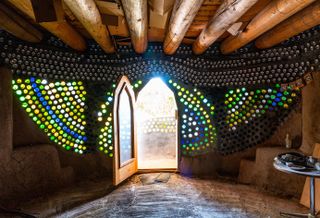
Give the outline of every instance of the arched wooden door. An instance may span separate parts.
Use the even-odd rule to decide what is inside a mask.
[[[137,172],[137,162],[136,129],[134,113],[135,103],[135,96],[131,85],[129,80],[126,76],[122,76],[115,90],[114,95],[114,106],[113,110],[114,122],[114,151],[113,174],[113,184],[117,185],[132,175]]]

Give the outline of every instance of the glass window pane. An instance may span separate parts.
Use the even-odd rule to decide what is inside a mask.
[[[132,145],[132,123],[130,99],[126,90],[123,90],[120,95],[118,117],[119,115],[119,141],[120,147],[119,145],[120,159],[120,166],[125,162],[133,158]]]

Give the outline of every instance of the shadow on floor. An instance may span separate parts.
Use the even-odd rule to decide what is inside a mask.
[[[112,178],[106,178],[102,179],[96,180],[91,180],[85,181],[75,185],[61,190],[52,194],[53,195],[40,197],[20,204],[17,209],[11,211],[16,213],[0,213],[0,217],[2,218],[6,217],[10,218],[17,217],[28,217],[28,214],[37,217],[51,217],[64,211],[68,211],[75,207],[102,197],[105,196],[114,190],[115,188],[112,184]],[[26,213],[19,215],[19,212]]]

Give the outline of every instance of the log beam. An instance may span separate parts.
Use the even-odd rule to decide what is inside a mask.
[[[203,2],[203,0],[176,0],[174,6],[170,21],[169,27],[167,33],[164,43],[164,52],[167,54],[172,54],[176,51],[183,39],[194,19]]]
[[[235,37],[230,37],[223,41],[221,45],[221,50],[223,54],[228,54],[240,48],[258,37],[292,15],[306,7],[317,0],[275,0],[268,4],[259,14],[255,16],[242,33]]]
[[[131,40],[134,48],[137,53],[143,53],[147,48],[148,38],[147,34],[148,28],[148,23],[147,4],[147,0],[121,0],[125,15],[127,23],[129,28]]]
[[[232,0],[234,1],[225,0],[216,13],[210,20],[206,26],[202,31],[193,45],[193,52],[196,54],[201,54],[211,45],[226,31],[243,15],[259,0]]]
[[[2,3],[0,3],[0,27],[18,38],[23,40],[26,41],[36,43],[41,41],[43,37],[42,33],[39,31],[28,22],[19,15],[13,10],[8,7]]]
[[[105,52],[110,53],[114,52],[115,50],[114,46],[111,39],[106,27],[102,22],[101,16],[97,7],[94,1],[95,0],[63,0],[64,2],[72,12],[82,24],[89,33],[101,47]]]
[[[86,48],[86,44],[84,38],[66,21],[60,21],[58,22],[45,22],[39,23],[40,25],[59,38],[65,43],[72,48],[79,51],[84,51]],[[7,0],[8,2],[22,12],[35,21],[35,18],[30,0]]]
[[[281,23],[260,37],[255,42],[256,47],[263,49],[264,48],[269,48],[286,40],[293,36],[298,34],[315,26],[320,24],[320,1],[319,1],[312,4],[306,8]]]

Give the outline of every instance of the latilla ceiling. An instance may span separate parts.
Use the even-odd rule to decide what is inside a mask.
[[[221,42],[221,51],[225,54],[229,54],[255,40],[257,48],[269,48],[297,34],[320,24],[320,1],[312,0],[147,0],[37,0],[5,0],[0,6],[0,28],[23,40],[31,42],[40,42],[46,32],[52,33],[73,49],[81,51],[86,49],[86,38],[94,39],[106,53],[112,53],[116,51],[117,45],[132,45],[137,53],[144,53],[149,42],[163,42],[163,49],[166,54],[173,54],[182,43],[193,45],[193,53],[202,55],[214,42]]]

